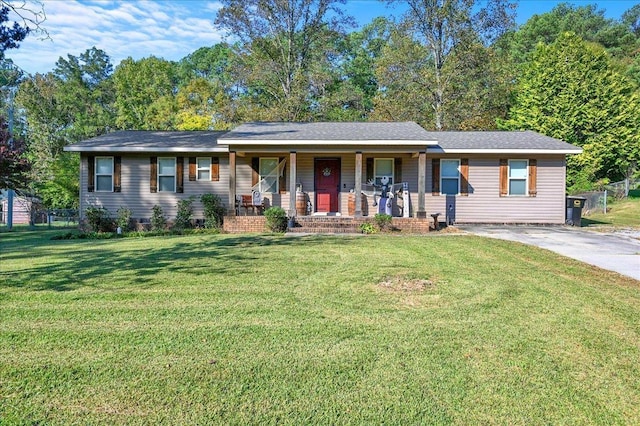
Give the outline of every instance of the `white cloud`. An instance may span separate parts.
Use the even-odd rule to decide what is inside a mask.
[[[45,11],[48,17],[44,24],[52,40],[41,40],[33,36],[28,37],[18,49],[6,51],[6,56],[14,61],[14,63],[29,73],[44,73],[53,70],[59,57],[65,57],[69,54],[77,56],[94,46],[105,51],[111,58],[115,67],[122,59],[129,57],[136,59],[153,56],[176,61],[204,46],[210,46],[222,40],[222,34],[214,27],[215,13],[220,7],[220,3],[201,0],[153,0],[143,0],[123,2],[117,1],[83,1],[79,0],[45,1]]]

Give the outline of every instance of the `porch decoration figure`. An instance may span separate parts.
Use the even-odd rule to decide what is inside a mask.
[[[394,196],[393,189],[393,185],[390,184],[388,176],[382,176],[380,179],[380,188],[379,203],[376,202],[376,194],[374,194],[374,206],[378,205],[378,213],[392,215],[392,200]]]

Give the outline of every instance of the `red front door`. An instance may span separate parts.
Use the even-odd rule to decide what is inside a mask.
[[[340,159],[315,159],[315,199],[316,212],[338,212],[338,195],[340,191],[340,170],[341,164]]]

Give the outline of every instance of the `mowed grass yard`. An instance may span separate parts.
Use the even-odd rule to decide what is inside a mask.
[[[464,235],[334,237],[328,236],[292,237],[266,235],[200,235],[133,239],[51,241],[51,233],[0,233],[0,424],[566,424],[640,424],[640,282],[525,245]]]
[[[605,214],[601,212],[594,212],[584,217],[582,221],[583,226],[618,227],[640,228],[640,189],[629,191],[629,197],[622,200],[616,200],[608,205],[608,212]]]

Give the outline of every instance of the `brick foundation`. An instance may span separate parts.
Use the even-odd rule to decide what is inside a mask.
[[[266,216],[225,216],[223,220],[223,231],[229,233],[261,233],[266,232]]]
[[[289,230],[290,232],[307,233],[360,233],[360,225],[367,222],[375,224],[375,220],[370,217],[355,218],[353,217],[332,217],[310,216],[297,217],[295,228]],[[266,218],[263,216],[224,216],[223,230],[228,233],[258,233],[267,232],[265,225]],[[393,218],[391,225],[391,232],[397,232],[415,234],[424,234],[429,232],[432,227],[433,220],[429,218]]]
[[[432,226],[432,219],[428,218],[392,218],[392,226],[398,229],[404,233],[421,234],[428,233]]]

